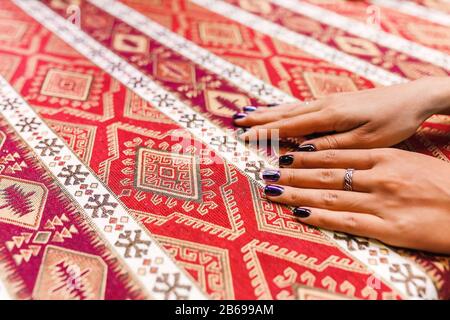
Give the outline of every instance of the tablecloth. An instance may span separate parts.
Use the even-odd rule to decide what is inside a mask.
[[[266,201],[262,191],[261,170],[276,165],[276,154],[250,147],[238,140],[231,116],[244,106],[286,103],[319,99],[327,95],[401,83],[429,75],[447,76],[450,70],[450,6],[443,1],[415,1],[385,0],[361,1],[313,0],[0,0],[0,299],[450,299],[450,257],[390,247],[377,241],[309,227],[294,218],[289,208]],[[450,161],[450,117],[434,115],[409,139],[398,147]]]

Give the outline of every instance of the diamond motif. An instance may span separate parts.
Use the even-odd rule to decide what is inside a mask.
[[[353,54],[371,56],[375,57],[380,55],[381,53],[380,51],[374,44],[367,40],[358,38],[340,36],[336,38],[336,42],[341,49],[346,52]]]
[[[100,257],[55,246],[47,246],[33,293],[33,298],[40,300],[66,300],[70,299],[83,300],[94,300],[103,299],[106,285],[107,267]]]
[[[47,74],[41,89],[41,94],[54,97],[65,98],[73,100],[78,100],[85,101],[88,97],[91,84],[93,79],[92,75],[54,69],[50,69]]]
[[[142,54],[147,52],[149,47],[149,43],[148,39],[143,36],[120,33],[115,33],[114,40],[113,44],[114,48],[118,50],[123,52],[138,53]]]
[[[0,176],[0,221],[3,222],[20,226],[27,228],[36,229],[39,225],[44,207],[46,202],[48,192],[44,185],[30,181],[4,176]]]
[[[52,234],[51,232],[45,231],[39,231],[35,236],[33,240],[34,243],[41,244],[46,244],[49,240]]]
[[[218,90],[206,90],[204,91],[206,106],[210,112],[219,116],[230,117],[240,110],[240,108],[250,104],[250,100],[244,95],[236,93],[232,93]]]
[[[25,22],[17,20],[11,20],[3,18],[0,21],[0,40],[3,41],[19,41],[23,37],[26,32],[28,28],[28,24]]]
[[[429,24],[408,23],[407,27],[414,36],[422,43],[429,46],[450,46],[450,34],[447,27],[437,25]]]
[[[200,37],[203,42],[208,43],[224,45],[241,45],[244,41],[238,26],[225,23],[216,23],[209,21],[205,22],[199,22],[199,33]]]
[[[173,153],[145,148],[139,148],[137,157],[136,178],[135,184],[137,188],[143,191],[156,193],[183,199],[199,201],[201,198],[201,186],[199,162],[195,156]]]
[[[156,77],[160,79],[178,83],[195,83],[195,69],[192,63],[187,61],[168,59],[164,59],[158,58],[154,65],[154,73]]]
[[[321,98],[327,96],[331,94],[344,92],[357,91],[357,89],[353,81],[349,77],[311,72],[305,72],[304,77],[311,91],[315,98]]]

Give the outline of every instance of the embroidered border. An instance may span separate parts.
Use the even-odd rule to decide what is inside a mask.
[[[382,46],[404,53],[410,56],[430,63],[450,71],[450,55],[427,47],[378,29],[361,22],[343,16],[336,13],[302,1],[294,0],[268,0],[271,2],[292,11],[318,21],[322,22],[326,24],[345,31],[356,36],[367,39]]]
[[[149,37],[161,43],[199,65],[222,77],[239,88],[246,91],[251,95],[268,103],[291,103],[299,100],[273,86],[262,81],[243,69],[198,46],[192,42],[180,36],[156,22],[123,4],[114,0],[86,0],[113,16],[120,19]]]
[[[270,166],[266,161],[248,149],[232,135],[223,131],[201,115],[179,100],[173,95],[159,86],[144,74],[137,70],[122,59],[98,43],[76,27],[37,1],[14,0],[23,10],[57,35],[70,45],[132,90],[200,139],[225,159],[232,163],[248,177],[253,179],[246,171],[247,166],[254,161],[262,161],[266,166]],[[335,233],[323,230],[325,234],[338,243],[341,248],[361,261],[383,278],[406,297],[435,299],[437,294],[432,282],[424,272],[412,262],[405,259],[383,245],[372,241],[353,237],[341,238]],[[404,281],[396,279],[396,274],[404,275],[402,267],[408,269],[415,275],[419,275],[422,283],[416,291],[410,291],[411,281],[416,281],[416,278],[407,277]],[[373,260],[378,251],[382,255],[380,263]],[[349,245],[352,241],[365,244],[354,247]],[[185,121],[190,118],[194,121]]]
[[[354,57],[322,43],[310,37],[299,34],[286,28],[232,5],[219,0],[189,0],[192,2],[209,10],[226,17],[253,29],[258,26],[257,31],[278,39],[284,42],[294,46],[314,56],[346,69],[358,75],[382,85],[390,85],[407,82],[405,78],[389,72],[360,59]]]
[[[418,4],[408,0],[404,1],[398,0],[370,0],[371,3],[382,6],[390,8],[408,15],[414,16],[428,21],[446,26],[450,26],[450,15]]]

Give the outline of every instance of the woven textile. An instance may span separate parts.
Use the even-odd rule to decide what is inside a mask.
[[[274,0],[150,0],[1,0],[0,7],[0,298],[28,299],[450,299],[450,257],[388,247],[376,241],[309,227],[294,218],[289,208],[266,201],[262,191],[261,170],[274,165],[274,156],[248,147],[237,140],[231,116],[243,106],[313,100],[338,92],[348,92],[409,81],[425,75],[448,75],[450,71],[450,27],[426,18],[426,2],[442,15],[448,14],[437,1],[416,1],[425,17],[417,17],[390,4],[382,8],[383,19],[377,29],[366,22],[367,11],[374,6],[366,2]],[[450,117],[433,116],[401,147],[449,161]]]

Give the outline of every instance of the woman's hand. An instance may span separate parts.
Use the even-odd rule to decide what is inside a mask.
[[[287,204],[295,207],[294,214],[305,223],[324,228],[377,239],[391,245],[442,253],[450,254],[450,163],[420,154],[394,149],[377,149],[373,150],[331,150],[312,152],[297,152],[280,157],[281,170],[266,170],[262,175],[267,183],[273,183],[266,186],[265,191],[267,198],[272,201]],[[343,191],[344,175],[347,168],[353,168],[353,191]]]
[[[314,133],[329,133],[322,137],[304,142],[303,145],[314,146],[316,150],[333,149],[386,147],[394,145],[413,135],[422,122],[435,113],[446,113],[450,111],[450,78],[434,78],[430,77],[404,84],[350,93],[337,94],[305,104],[298,104],[282,105],[273,108],[263,107],[259,108],[249,107],[244,108],[245,113],[235,114],[235,125],[253,128],[241,135],[241,139],[250,140],[257,139],[263,131],[267,137],[267,130],[279,129],[278,133],[280,138],[305,136]]]

